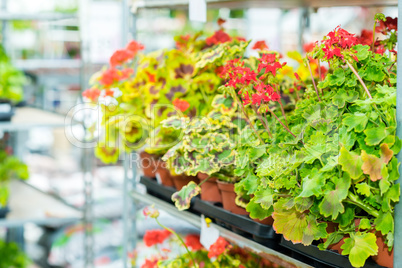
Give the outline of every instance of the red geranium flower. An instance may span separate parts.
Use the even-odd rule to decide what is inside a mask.
[[[363,29],[359,38],[358,36],[357,39],[358,39],[357,43],[364,45],[371,45],[373,41],[373,32],[374,31],[370,30]]]
[[[268,46],[264,40],[260,41],[257,41],[252,48],[252,49],[256,50],[260,50],[260,51],[264,50],[268,50]]]
[[[224,253],[225,251],[231,247],[231,246],[224,238],[220,237],[219,237],[215,243],[211,245],[208,253],[208,257],[210,258],[217,257]]]
[[[181,111],[184,112],[190,107],[190,105],[186,100],[176,99],[172,102],[173,105]]]
[[[111,67],[115,67],[120,65],[124,63],[133,58],[134,55],[133,52],[132,52],[128,50],[124,49],[122,50],[118,50],[114,52],[110,59],[110,63]]]
[[[294,75],[296,78],[296,79],[300,81],[301,79],[299,75],[295,72]]]
[[[82,91],[82,96],[88,99],[89,99],[94,102],[99,98],[101,91],[99,89],[95,88],[92,88],[88,89],[83,92]]]
[[[144,241],[147,247],[162,243],[169,237],[171,233],[169,231],[165,230],[147,230],[144,236]]]
[[[216,31],[213,35],[205,39],[207,45],[209,46],[218,44],[223,43],[225,43],[231,41],[231,37],[221,29],[221,30]]]
[[[200,242],[200,236],[195,234],[190,234],[185,237],[185,242],[186,246],[193,250],[193,251],[197,251],[202,249],[203,247],[201,243]]]
[[[102,85],[109,86],[118,81],[119,81],[120,77],[120,74],[118,70],[113,68],[112,68],[103,72],[102,76],[100,78],[100,82]]]
[[[220,27],[221,26],[227,21],[221,18],[218,18],[217,23]]]
[[[309,42],[311,43],[307,43],[303,45],[303,50],[307,53],[312,51],[316,45],[316,42]]]
[[[183,35],[181,36],[175,37],[176,42],[176,46],[178,49],[183,48],[185,48],[186,47],[188,42],[190,38],[190,36],[188,33],[187,35]]]
[[[246,42],[247,41],[246,38],[238,36],[239,37],[234,37],[239,41]]]
[[[381,20],[380,20],[378,25],[375,30],[377,33],[381,33],[385,35],[389,32],[387,31],[396,30],[397,30],[397,18],[386,17],[386,21],[385,22]]]
[[[145,261],[143,265],[142,264],[141,268],[156,268],[158,267],[157,264],[160,259],[156,257],[152,257],[148,259],[145,259]]]
[[[110,89],[105,89],[104,92],[105,96],[108,96],[113,97],[114,95],[114,91]]]
[[[127,45],[126,49],[130,51],[134,54],[134,56],[140,51],[145,49],[145,47],[141,44],[133,40],[134,41],[132,41]]]

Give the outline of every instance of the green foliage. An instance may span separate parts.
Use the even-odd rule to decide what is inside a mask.
[[[28,267],[31,262],[28,258],[19,248],[17,244],[13,243],[6,243],[5,241],[1,240],[0,241],[0,268],[24,268]]]
[[[24,74],[19,70],[14,67],[9,59],[6,54],[4,48],[0,44],[0,99],[10,100],[11,102],[15,103],[19,102],[23,100],[23,86],[26,82]]]
[[[172,197],[172,201],[175,202],[175,206],[180,210],[184,210],[189,208],[190,206],[191,199],[196,196],[201,192],[201,189],[195,182],[191,181],[179,191],[173,194]]]

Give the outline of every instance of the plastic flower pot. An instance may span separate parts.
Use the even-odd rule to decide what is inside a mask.
[[[200,184],[202,181],[201,188],[201,200],[212,202],[217,202],[222,203],[222,196],[217,184],[217,179],[212,177],[207,180],[208,181],[202,182],[209,176],[206,174],[202,173],[198,173],[197,176],[200,181]]]
[[[140,166],[143,172],[144,176],[151,178],[155,178],[156,176],[156,172],[157,170],[155,164],[157,160],[156,161],[156,157],[143,151],[143,152],[140,153]]]
[[[192,176],[188,176],[183,174],[181,175],[171,175],[171,177],[173,181],[174,185],[177,190],[180,190],[185,186],[191,181],[193,181],[198,184],[199,181],[197,177]]]
[[[223,208],[235,214],[242,215],[248,215],[249,213],[243,208],[239,206],[235,203],[236,195],[235,191],[234,190],[234,184],[221,181],[217,181],[218,187],[222,194]]]
[[[394,251],[392,248],[392,252],[388,251],[388,247],[385,243],[385,241],[383,237],[380,232],[376,232],[376,236],[377,238],[376,243],[378,247],[378,255],[374,256],[372,256],[372,259],[378,264],[382,266],[392,268],[393,264]]]
[[[271,215],[270,217],[268,217],[262,220],[257,219],[253,219],[253,221],[254,221],[261,224],[268,225],[272,226],[272,225],[274,221],[274,220]]]
[[[174,183],[169,170],[166,167],[166,162],[165,162],[161,160],[157,160],[155,161],[156,165],[156,173],[157,179],[159,178],[162,185],[170,187],[174,187]]]

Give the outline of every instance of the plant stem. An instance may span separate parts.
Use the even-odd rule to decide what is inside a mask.
[[[269,107],[268,108],[270,112],[279,122],[285,129],[286,130],[295,138],[297,137],[290,131],[290,130],[277,116]]]
[[[359,197],[350,192],[348,192],[348,199],[344,200],[347,202],[354,204],[359,207],[365,211],[369,214],[375,217],[379,217],[379,214],[377,210],[376,210],[372,207],[362,202],[359,198]]]
[[[288,127],[288,124],[286,116],[283,105],[281,101],[282,100],[277,101],[279,102],[281,109],[281,111],[285,121],[285,123]]]
[[[309,61],[308,57],[307,59],[307,63],[310,74],[312,81],[314,87],[319,101],[321,102],[321,101],[318,91],[313,75]]]
[[[319,81],[322,81],[321,74],[321,70],[320,61],[318,58],[318,67],[319,77]],[[323,94],[322,91],[321,94]]]
[[[161,224],[157,218],[155,218],[156,221],[158,225],[162,227],[164,229],[175,235],[179,240],[185,248],[191,259],[193,263],[194,267],[199,267],[197,263],[196,263],[194,258],[191,252],[186,245],[182,238],[173,230]]]
[[[376,20],[375,20],[373,28],[373,38],[371,46],[371,50],[374,54],[374,50],[375,38],[375,34],[376,22],[377,24]]]
[[[271,132],[268,126],[266,121],[263,120],[263,118],[256,107],[254,106],[256,105],[251,105],[251,106],[257,115],[260,121],[267,131],[269,135],[272,138],[273,137]]]
[[[356,70],[353,66],[349,61],[346,61],[346,62],[348,66],[352,71],[358,79],[368,95],[371,100],[372,98],[372,97],[368,89],[360,76]]]
[[[198,184],[198,186],[200,186],[211,178],[211,175],[209,175],[209,176]]]
[[[245,110],[244,109],[244,108],[241,101],[239,99],[236,92],[233,92],[234,97],[235,95],[236,100],[240,107],[244,115],[247,122],[250,126],[261,142],[263,144],[265,144],[263,140],[258,133],[252,124]]]

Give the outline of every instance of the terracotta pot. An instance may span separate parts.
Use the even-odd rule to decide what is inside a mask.
[[[181,175],[177,175],[175,176],[171,175],[171,177],[173,181],[174,185],[177,190],[180,190],[190,182],[193,181],[196,183],[198,183],[199,179],[198,181],[197,177],[184,175],[183,174]]]
[[[377,238],[376,243],[378,247],[378,255],[374,256],[372,256],[372,259],[378,264],[385,267],[393,268],[393,262],[394,252],[393,248],[391,252],[388,251],[388,247],[385,243],[385,241],[383,237],[380,232],[376,233]]]
[[[143,151],[143,152],[140,153],[140,168],[142,169],[144,177],[145,176],[151,178],[155,178],[156,176],[156,165],[155,167],[156,159],[158,159],[154,156]]]
[[[234,190],[234,184],[220,181],[217,181],[219,190],[220,190],[222,194],[223,206],[224,209],[229,211],[235,214],[243,215],[247,215],[249,214],[244,208],[237,205],[236,205],[235,201],[236,197],[236,194]]]
[[[222,203],[222,197],[217,184],[217,179],[215,178],[211,178],[201,184],[201,200],[212,202],[217,202]],[[198,173],[197,176],[201,182],[206,179],[209,175],[202,173]]]
[[[161,160],[156,160],[156,172],[157,180],[159,181],[160,178],[160,183],[165,186],[172,187],[174,187],[173,179],[172,178],[170,172],[166,167],[166,162],[165,162]]]
[[[273,217],[271,216],[268,217],[262,220],[257,219],[253,219],[253,221],[254,221],[261,224],[268,225],[272,226],[274,221]]]

